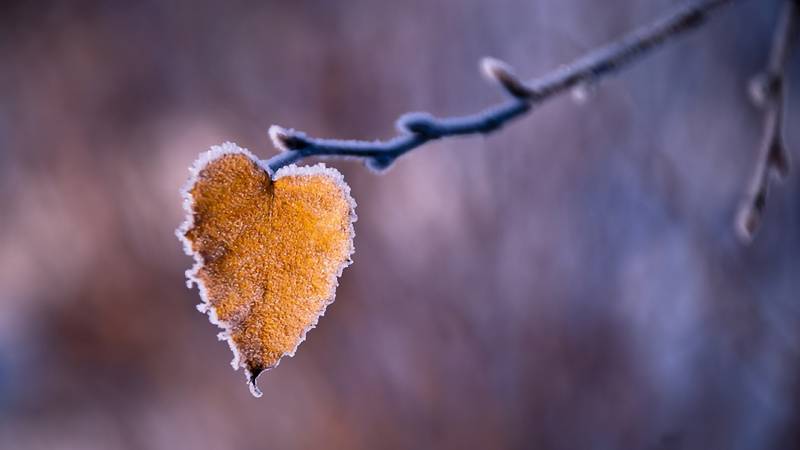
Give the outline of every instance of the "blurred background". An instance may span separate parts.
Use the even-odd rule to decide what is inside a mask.
[[[265,158],[274,153],[265,131],[274,123],[330,138],[388,138],[400,113],[422,110],[445,116],[473,112],[503,99],[477,72],[479,58],[490,55],[507,61],[526,77],[540,75],[672,9],[678,0],[482,0],[78,1],[4,1],[0,7],[0,448],[5,449],[765,449],[800,449],[800,174],[772,191],[761,233],[750,247],[739,245],[731,224],[755,160],[763,119],[744,94],[747,81],[764,67],[780,5],[778,0],[745,0],[720,12],[710,23],[607,81],[582,105],[563,95],[494,135],[438,141],[403,158],[386,175],[372,175],[355,161],[330,162],[344,173],[359,204],[354,264],[344,272],[336,301],[296,355],[259,379],[264,398],[252,398],[241,373],[230,370],[231,351],[197,309],[198,291],[185,289],[184,271],[192,265],[173,233],[183,217],[179,192],[198,153],[229,139]],[[791,89],[785,138],[800,159],[800,97]],[[790,82],[800,78],[800,53],[790,66]]]

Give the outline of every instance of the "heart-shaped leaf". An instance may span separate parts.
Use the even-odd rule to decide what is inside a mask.
[[[203,302],[197,308],[209,315],[210,321],[224,329],[218,337],[227,340],[234,354],[233,369],[243,368],[254,395],[261,396],[255,382],[258,373],[276,366],[284,355],[292,355],[333,299],[341,272],[351,261],[355,204],[340,172],[321,164],[311,167],[288,166],[279,170],[271,177],[255,156],[231,143],[227,143],[202,155],[191,169],[192,175],[184,191],[184,206],[188,214],[187,220],[176,232],[188,254],[194,256],[196,263],[187,273],[188,284],[197,283]]]

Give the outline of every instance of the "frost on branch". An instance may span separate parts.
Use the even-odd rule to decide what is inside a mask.
[[[195,258],[195,266],[186,273],[190,284],[197,283],[203,302],[197,308],[209,315],[210,321],[223,329],[219,336],[228,342],[234,354],[233,369],[243,368],[254,395],[261,396],[255,382],[258,373],[276,366],[284,355],[291,356],[334,298],[339,276],[350,260],[353,249],[355,206],[348,186],[339,172],[321,164],[311,167],[286,166],[271,176],[251,153],[229,142],[200,156],[191,171],[192,175],[184,191],[184,206],[188,214],[187,220],[176,232],[188,254]]]

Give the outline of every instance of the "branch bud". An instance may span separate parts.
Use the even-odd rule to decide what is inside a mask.
[[[760,224],[760,214],[756,209],[749,205],[747,205],[739,210],[736,222],[736,233],[742,243],[747,244],[751,243]]]
[[[305,134],[291,129],[287,129],[276,125],[272,125],[268,132],[274,146],[281,151],[300,150],[309,146],[310,143]]]
[[[774,171],[780,180],[785,180],[789,173],[790,169],[790,165],[788,151],[784,144],[780,135],[776,135],[771,145],[768,162],[770,166]]]
[[[781,81],[780,77],[768,72],[764,72],[756,76],[750,81],[748,90],[752,101],[757,107],[762,108],[766,106],[770,101],[780,94],[781,86]]]
[[[579,104],[585,104],[597,91],[598,81],[586,81],[575,86],[571,91],[571,96],[574,101]]]
[[[512,68],[504,62],[494,58],[486,57],[481,60],[481,69],[484,75],[490,80],[498,83],[512,96],[516,98],[525,99],[531,97],[531,91],[518,76],[515,75]]]

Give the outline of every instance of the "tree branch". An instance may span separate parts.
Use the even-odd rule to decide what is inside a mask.
[[[500,85],[513,99],[472,115],[443,118],[437,118],[427,113],[408,113],[399,118],[395,126],[401,134],[387,141],[369,141],[337,140],[313,138],[302,132],[273,125],[269,131],[273,143],[282,152],[265,161],[264,165],[273,171],[311,156],[362,158],[368,167],[378,171],[386,169],[400,156],[430,141],[456,135],[487,134],[500,128],[506,123],[526,113],[549,98],[571,89],[579,89],[598,82],[602,78],[630,64],[671,39],[700,26],[711,12],[734,0],[700,0],[682,7],[661,19],[630,33],[619,40],[589,53],[570,64],[538,79],[526,83],[519,79],[507,65],[495,59],[485,58],[481,64],[485,75]]]
[[[743,199],[737,216],[736,227],[740,239],[746,243],[752,240],[763,217],[770,185],[770,177],[773,173],[782,179],[788,175],[790,162],[789,155],[783,139],[783,128],[785,101],[785,70],[799,16],[798,0],[785,0],[771,49],[768,65],[765,72],[755,77],[750,86],[750,92],[753,102],[764,111],[764,128],[754,172],[747,191]]]

